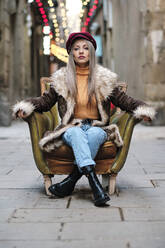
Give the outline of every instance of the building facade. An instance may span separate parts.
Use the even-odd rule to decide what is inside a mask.
[[[93,32],[93,26],[98,28],[94,31],[101,30],[103,49],[102,63],[120,75],[120,80],[125,80],[128,84],[128,93],[134,97],[142,99],[154,106],[157,110],[157,117],[153,124],[158,125],[165,125],[165,45],[165,0],[103,0],[102,3],[102,7],[99,12],[95,14],[90,24],[89,31]],[[103,18],[101,22],[99,17],[101,14]]]
[[[26,0],[14,0],[10,1],[6,0],[0,0],[0,125],[9,126],[12,120],[11,111],[11,106],[18,100],[26,98],[28,96],[40,94],[40,86],[39,81],[41,76],[49,76],[49,63],[48,56],[43,56],[42,41],[42,30],[39,16],[35,8],[31,8]]]

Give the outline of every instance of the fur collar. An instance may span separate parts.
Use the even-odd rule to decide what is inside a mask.
[[[116,73],[114,73],[108,69],[100,65],[96,65],[96,73],[95,78],[96,82],[96,96],[97,100],[106,100],[107,97],[111,94],[113,90],[116,85],[118,77]],[[51,79],[52,83],[51,82],[52,85],[55,89],[58,94],[64,97],[65,100],[68,100],[68,90],[66,84],[67,84],[66,79],[66,67],[63,67],[51,75]]]

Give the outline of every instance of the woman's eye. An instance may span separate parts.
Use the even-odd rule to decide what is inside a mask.
[[[88,47],[85,47],[85,50],[88,50]]]
[[[77,49],[79,48],[74,48],[75,51],[79,50]]]

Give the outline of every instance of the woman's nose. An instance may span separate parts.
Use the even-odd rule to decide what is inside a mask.
[[[83,53],[83,48],[80,48],[79,52],[82,53]]]

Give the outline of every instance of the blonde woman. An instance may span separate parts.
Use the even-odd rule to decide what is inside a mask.
[[[61,120],[61,124],[52,132],[46,133],[39,143],[41,149],[50,152],[64,143],[70,146],[73,150],[75,158],[75,166],[73,172],[66,178],[62,182],[52,185],[49,189],[51,193],[57,196],[62,197],[69,196],[73,191],[76,183],[84,174],[88,179],[93,193],[95,206],[102,206],[110,200],[109,196],[105,193],[95,173],[95,162],[94,160],[100,146],[107,140],[112,140],[119,147],[124,145],[117,126],[109,124],[110,110],[110,102],[138,118],[148,121],[153,119],[155,114],[154,110],[143,102],[132,98],[121,92],[118,86],[118,79],[117,75],[108,69],[96,64],[95,51],[97,47],[96,42],[89,32],[79,32],[70,34],[66,44],[66,48],[69,55],[69,61],[66,67],[62,68],[53,74],[50,79],[51,83],[49,92],[40,97],[30,99],[17,103],[13,108],[15,116],[21,118],[25,118],[30,115],[33,111],[40,112],[49,111],[58,101],[58,109]]]

